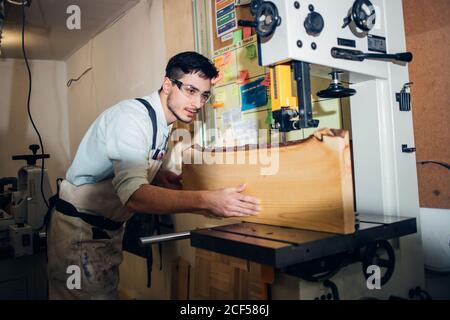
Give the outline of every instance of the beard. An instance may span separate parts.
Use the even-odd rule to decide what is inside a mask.
[[[177,115],[176,107],[175,109],[172,105],[171,96],[170,94],[167,100],[167,106],[170,112],[174,115],[177,120],[182,122],[183,123],[188,124],[192,122],[194,118],[184,119],[178,114]],[[183,112],[184,110],[185,109],[180,109],[179,112]]]
[[[188,124],[193,120],[191,119],[187,120],[180,117],[172,107],[169,103],[168,105],[168,108],[170,112],[174,115],[177,120],[182,122],[186,124]]]

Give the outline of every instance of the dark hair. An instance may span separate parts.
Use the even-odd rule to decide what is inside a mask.
[[[182,52],[172,57],[169,61],[166,67],[166,77],[178,80],[186,74],[199,73],[199,76],[205,79],[213,79],[218,75],[218,71],[214,65],[209,59],[202,55],[196,52]]]

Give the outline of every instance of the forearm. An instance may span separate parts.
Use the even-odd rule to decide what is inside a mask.
[[[179,213],[184,212],[189,212],[208,209],[208,205],[206,199],[206,195],[207,191],[186,191],[167,189],[152,185],[143,185],[133,193],[126,205],[128,209],[132,212],[146,213],[163,214]]]

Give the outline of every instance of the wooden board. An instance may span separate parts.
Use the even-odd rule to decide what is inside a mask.
[[[450,100],[450,79],[447,74],[450,69],[450,45],[450,0],[436,0],[431,2],[426,0],[403,0],[407,49],[413,53],[414,59],[409,65],[410,80],[413,84],[411,89],[416,153],[417,160],[435,160],[450,163],[450,115],[448,111]],[[450,209],[450,171],[440,166],[434,164],[418,165],[417,167],[420,202],[420,207]]]
[[[190,148],[183,156],[183,185],[186,190],[212,190],[220,188],[236,186],[244,183],[248,186],[244,193],[260,198],[262,210],[258,216],[240,219],[245,221],[335,233],[346,234],[354,232],[354,218],[351,162],[348,131],[343,130],[334,130],[336,137],[324,137],[323,142],[313,137],[277,147],[257,149],[255,145],[225,150],[203,150],[198,147]],[[211,157],[230,160],[233,164],[211,164]],[[237,158],[246,159],[242,164],[237,164]],[[195,159],[204,163],[193,164]],[[256,159],[253,165],[249,159]]]
[[[171,291],[170,300],[185,300],[189,299],[189,292],[190,270],[190,266],[189,262],[180,256],[172,262],[171,271]]]
[[[224,255],[200,249],[196,249],[194,280],[194,299],[209,299],[232,300],[263,300],[268,298],[267,284],[273,284],[274,280],[274,269],[271,267]]]

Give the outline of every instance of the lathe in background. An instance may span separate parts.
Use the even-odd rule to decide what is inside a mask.
[[[46,170],[42,171],[36,164],[37,159],[49,158],[49,155],[36,154],[39,149],[39,145],[30,145],[31,154],[13,156],[12,160],[24,160],[28,163],[18,171],[18,177],[6,177],[0,179],[0,299],[47,299],[46,254],[45,233],[43,227],[44,219],[47,209],[43,196],[47,199],[51,196],[51,190]],[[42,185],[43,195],[41,191],[41,176],[43,176]]]

